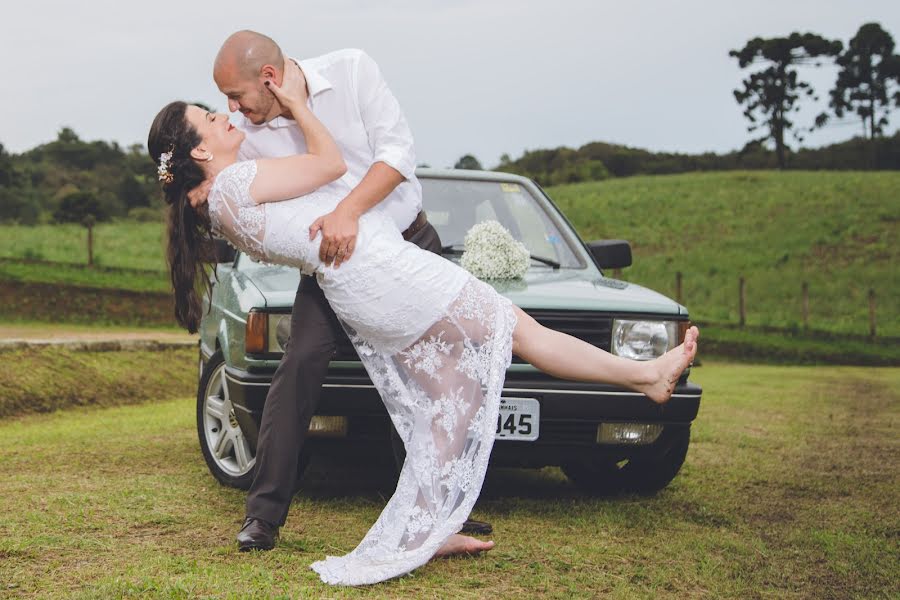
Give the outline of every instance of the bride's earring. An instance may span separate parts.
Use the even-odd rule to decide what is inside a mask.
[[[206,159],[205,158],[206,162],[208,162],[212,161],[214,157],[213,157],[212,153],[207,153],[208,155]]]

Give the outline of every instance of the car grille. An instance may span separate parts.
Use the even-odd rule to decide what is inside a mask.
[[[612,318],[610,317],[587,311],[532,310],[525,311],[541,324],[547,327],[573,336],[609,352],[611,338]],[[358,361],[359,359],[349,339],[342,332],[338,342],[334,360]],[[523,363],[521,359],[514,357],[512,362]]]

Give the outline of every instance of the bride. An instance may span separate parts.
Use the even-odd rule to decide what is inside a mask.
[[[406,447],[406,457],[395,492],[375,523],[352,553],[315,562],[311,566],[326,583],[348,585],[371,584],[409,572],[437,556],[488,551],[494,544],[457,534],[480,493],[494,439],[494,430],[505,374],[513,353],[553,376],[574,380],[612,383],[631,388],[660,403],[668,400],[680,375],[696,355],[698,328],[688,329],[684,343],[655,360],[643,362],[620,358],[571,336],[545,328],[489,286],[455,264],[403,240],[393,221],[375,207],[360,217],[356,251],[338,268],[319,261],[319,233],[307,234],[316,218],[331,211],[350,189],[340,178],[346,169],[335,141],[302,100],[300,71],[288,60],[282,83],[265,82],[283,105],[290,110],[307,143],[308,153],[282,158],[237,162],[237,154],[244,134],[229,124],[227,117],[181,101],[168,104],[155,118],[148,137],[148,151],[156,160],[169,210],[168,257],[175,294],[177,321],[191,332],[197,331],[202,311],[202,286],[212,287],[203,265],[214,231],[256,259],[298,267],[304,273],[313,274],[356,349]],[[208,179],[214,179],[206,203],[192,208],[187,194]]]

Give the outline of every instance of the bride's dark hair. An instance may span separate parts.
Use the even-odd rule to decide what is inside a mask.
[[[163,190],[168,207],[167,214],[167,257],[175,298],[175,316],[178,323],[192,333],[197,332],[202,315],[202,292],[204,288],[211,297],[212,284],[204,263],[213,262],[214,246],[207,204],[205,202],[197,208],[192,207],[188,198],[188,193],[203,182],[206,176],[200,166],[191,156],[191,150],[200,144],[202,140],[197,131],[186,119],[187,102],[177,101],[166,105],[154,119],[149,132],[147,145],[150,156],[159,168],[162,153],[171,152],[171,157],[167,162],[167,169],[171,176],[168,182],[163,182]]]

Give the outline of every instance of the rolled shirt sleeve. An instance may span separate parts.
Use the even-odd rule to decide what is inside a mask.
[[[375,61],[360,49],[356,67],[356,86],[361,118],[373,151],[373,163],[381,161],[396,169],[407,181],[413,177],[416,167],[413,136],[397,100],[388,87]]]

